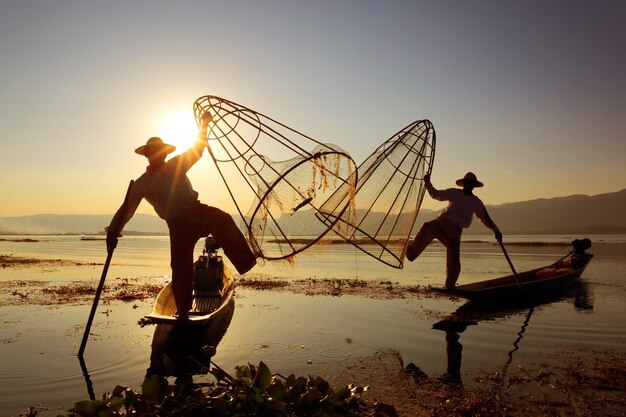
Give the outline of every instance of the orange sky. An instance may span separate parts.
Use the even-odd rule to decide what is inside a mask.
[[[348,151],[359,164],[382,142],[415,119],[431,119],[438,134],[433,183],[440,188],[453,187],[455,180],[471,169],[487,185],[477,193],[489,204],[576,194],[596,194],[626,189],[626,3],[620,1],[482,2],[400,2],[348,1],[239,3],[151,2],[141,0],[130,2],[4,2],[0,8],[0,55],[2,59],[0,132],[3,148],[0,217],[47,213],[70,214],[112,214],[121,202],[129,180],[142,174],[147,161],[132,151],[153,134],[175,143],[182,141],[172,130],[193,136],[192,103],[200,96],[215,93],[272,117],[320,141],[334,143]],[[233,212],[232,205],[207,156],[189,172],[202,201]],[[426,196],[423,207],[441,208]],[[138,211],[154,213],[146,203]],[[190,127],[183,125],[187,113]]]

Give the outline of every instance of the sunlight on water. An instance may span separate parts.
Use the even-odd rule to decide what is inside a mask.
[[[565,299],[531,309],[520,309],[481,318],[455,333],[440,324],[463,305],[463,301],[443,298],[378,300],[352,296],[332,297],[237,289],[235,312],[227,332],[218,347],[215,360],[223,369],[232,370],[237,365],[264,360],[275,372],[308,374],[323,366],[391,349],[400,353],[405,364],[413,362],[429,375],[439,375],[449,370],[450,352],[462,346],[461,373],[466,384],[472,384],[471,373],[479,368],[502,369],[526,321],[511,367],[550,351],[580,346],[626,351],[626,326],[623,321],[623,299],[626,292],[626,240],[624,236],[596,236],[591,251],[596,256],[583,276],[583,285]],[[32,306],[0,305],[0,353],[4,359],[0,382],[0,410],[2,415],[15,414],[38,402],[52,408],[49,415],[61,413],[75,401],[88,398],[90,388],[98,395],[121,384],[139,388],[149,364],[154,326],[140,328],[136,321],[151,310],[152,301],[116,302],[100,304],[85,355],[88,377],[83,376],[76,354],[91,305]],[[441,245],[433,245],[416,261],[399,270],[387,267],[348,244],[315,246],[299,256],[293,266],[285,262],[268,262],[245,276],[271,279],[344,278],[398,282],[403,285],[442,285],[445,272],[445,251]],[[29,236],[34,242],[21,242],[19,236],[4,236],[0,241],[0,255],[67,260],[96,265],[32,268],[0,268],[0,285],[22,280],[98,282],[106,255],[103,241],[82,241],[76,236]],[[167,237],[130,237],[121,239],[107,279],[147,277],[162,285],[169,274],[169,245]],[[548,264],[568,253],[571,236],[514,236],[509,238],[508,251],[517,270],[522,271]],[[468,237],[462,247],[462,283],[509,274],[510,270],[499,247],[487,237]],[[529,245],[538,241],[550,244]]]

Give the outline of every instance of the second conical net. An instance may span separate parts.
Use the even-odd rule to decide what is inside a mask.
[[[402,268],[406,246],[411,234],[425,192],[424,175],[431,173],[435,152],[435,129],[429,120],[418,120],[398,132],[376,149],[374,153],[358,167],[358,179],[356,188],[352,191],[338,189],[320,208],[318,217],[332,227],[333,231],[363,251],[384,263],[396,268]],[[343,209],[349,202],[349,210]]]
[[[266,259],[285,259],[302,251],[316,242],[339,220],[339,216],[322,222],[317,215],[322,204],[332,195],[342,198],[336,209],[339,214],[351,204],[351,195],[356,184],[356,167],[351,157],[337,146],[319,142],[271,118],[239,104],[216,96],[202,96],[194,104],[194,113],[199,127],[203,117],[209,112],[213,118],[208,127],[209,153],[233,200],[241,218],[241,225],[253,251],[260,257]]]

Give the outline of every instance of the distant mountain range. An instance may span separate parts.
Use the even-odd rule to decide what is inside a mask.
[[[601,194],[593,196],[582,195],[545,199],[539,199],[522,202],[505,204],[487,207],[492,218],[504,233],[513,234],[547,234],[592,233],[604,234],[615,233],[626,233],[626,189],[617,192]],[[470,232],[474,232],[474,228],[483,226],[476,222],[472,226]]]
[[[620,191],[592,196],[581,195],[535,200],[497,205],[487,205],[487,209],[504,234],[598,234],[626,233],[626,189]],[[0,234],[101,234],[113,215],[63,215],[42,214],[17,217],[0,217]],[[164,221],[153,215],[136,214],[125,228],[125,234],[167,234],[167,227]],[[431,220],[437,216],[437,211],[422,209],[419,214],[415,226],[416,231],[424,221]],[[476,234],[492,233],[475,220],[467,233]],[[290,217],[290,222],[298,224],[297,213]]]
[[[104,228],[109,225],[113,215],[75,215],[39,214],[35,215],[16,217],[0,217],[0,234],[96,234],[100,232],[104,233]],[[126,231],[135,231],[150,234],[167,234],[168,231],[165,222],[156,216],[152,215],[137,213],[126,226]]]

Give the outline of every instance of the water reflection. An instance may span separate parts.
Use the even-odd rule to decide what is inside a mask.
[[[235,301],[232,297],[224,308],[210,320],[203,324],[174,325],[162,324],[156,325],[151,346],[150,363],[146,373],[146,378],[155,375],[166,377],[176,377],[176,383],[190,383],[193,375],[205,374],[211,362],[211,358],[215,354],[215,350],[227,331],[233,318],[235,307]],[[90,375],[83,356],[78,356],[79,363],[84,377],[88,395],[91,400],[96,399]]]
[[[455,383],[462,383],[461,372],[462,351],[463,347],[459,340],[460,340],[460,334],[464,332],[468,326],[477,324],[476,322],[466,321],[444,320],[441,321],[434,324],[432,329],[440,330],[445,332],[446,350],[447,363],[446,372],[443,377],[450,382]]]
[[[154,375],[171,376],[188,380],[194,375],[202,373],[210,365],[210,361],[215,352],[211,347],[216,348],[226,333],[234,315],[235,302],[232,297],[227,305],[213,318],[203,325],[178,325],[158,324],[155,330],[151,347],[150,364],[146,372],[146,377]]]
[[[456,384],[462,384],[462,377],[461,370],[463,346],[460,341],[461,335],[470,326],[478,325],[482,321],[490,321],[525,314],[525,319],[513,343],[513,347],[508,353],[508,357],[501,374],[503,379],[513,358],[513,354],[520,349],[520,344],[536,307],[564,300],[572,300],[575,310],[593,310],[593,304],[592,294],[589,289],[589,284],[584,281],[578,281],[565,293],[558,295],[547,295],[515,303],[511,303],[504,308],[501,304],[493,305],[475,304],[469,301],[445,318],[433,324],[432,328],[445,332],[447,365],[444,379],[448,382]]]
[[[78,358],[81,369],[82,372],[85,380],[87,390],[90,400],[94,400],[96,399],[95,394],[93,387],[93,383],[92,382],[83,356],[79,354]]]

